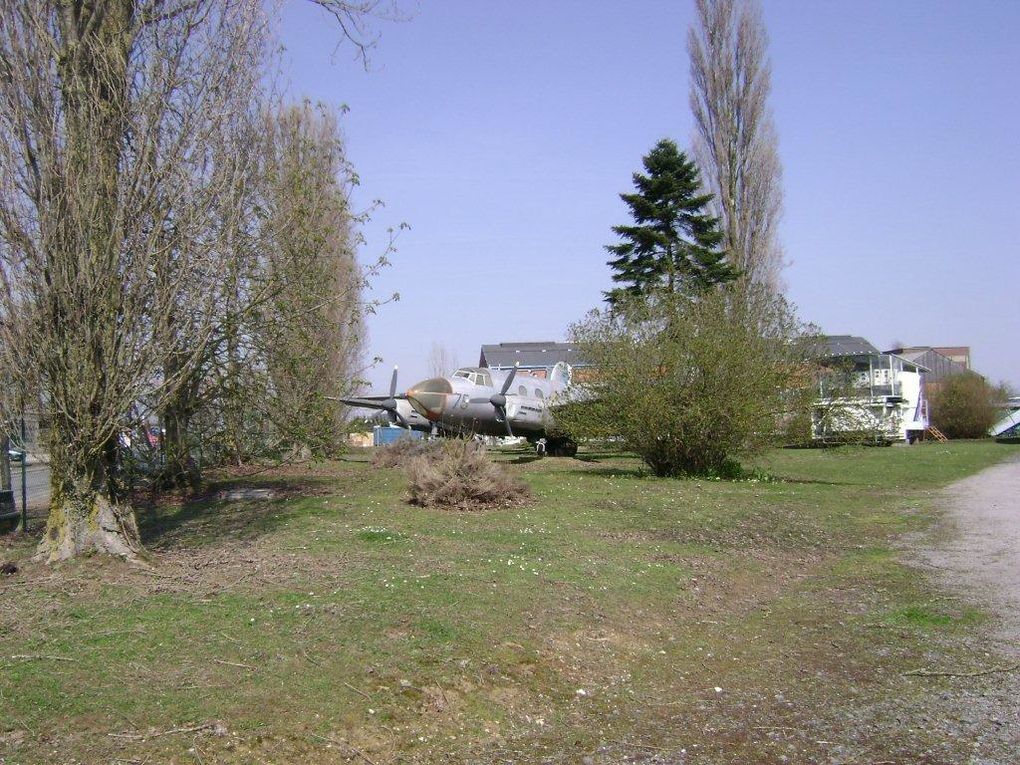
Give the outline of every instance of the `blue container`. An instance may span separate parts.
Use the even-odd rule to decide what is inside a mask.
[[[390,444],[402,438],[409,438],[417,440],[422,439],[424,434],[420,431],[416,431],[394,426],[375,426],[373,432],[373,442],[375,446],[381,446]]]

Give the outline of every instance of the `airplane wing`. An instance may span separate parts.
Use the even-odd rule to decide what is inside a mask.
[[[391,398],[388,396],[362,396],[364,397],[341,398],[336,398],[330,397],[331,399],[349,406],[355,407],[375,409],[386,409],[383,403]]]

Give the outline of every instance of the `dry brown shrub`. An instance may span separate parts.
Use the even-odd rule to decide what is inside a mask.
[[[415,457],[422,456],[438,449],[440,445],[438,441],[402,437],[391,443],[376,449],[372,457],[372,464],[376,467],[404,467]]]
[[[509,474],[505,469],[490,460],[483,445],[472,441],[445,441],[437,448],[415,457],[407,465],[410,503],[423,507],[434,507],[467,510],[478,510],[515,505],[530,500],[532,496],[528,486]]]

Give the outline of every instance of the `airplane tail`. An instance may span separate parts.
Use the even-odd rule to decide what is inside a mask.
[[[563,361],[559,361],[554,366],[549,377],[550,381],[565,388],[570,385],[572,376],[572,369],[570,365]]]

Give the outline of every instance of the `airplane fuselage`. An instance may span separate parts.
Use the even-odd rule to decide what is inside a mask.
[[[414,410],[444,431],[452,433],[507,436],[506,424],[491,402],[492,395],[498,394],[510,373],[480,368],[462,368],[449,377],[432,378],[415,384],[407,392],[407,398]],[[514,434],[534,439],[543,437],[553,421],[547,403],[564,385],[525,374],[517,374],[506,393],[506,415]]]
[[[384,410],[392,423],[417,430],[434,431],[449,435],[522,436],[535,443],[538,449],[556,455],[573,456],[577,447],[573,440],[562,434],[549,437],[554,422],[550,406],[556,395],[566,393],[570,382],[570,367],[562,362],[555,366],[548,380],[511,370],[503,372],[479,367],[462,367],[448,377],[435,377],[416,383],[402,395],[397,395],[397,368],[393,373],[389,394],[338,399],[351,406]]]

